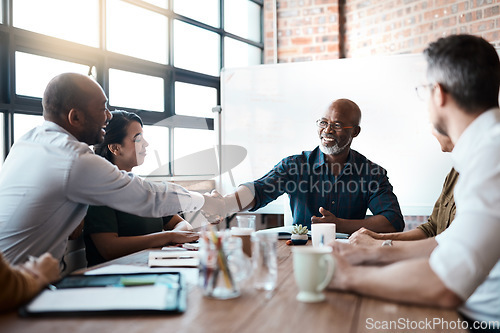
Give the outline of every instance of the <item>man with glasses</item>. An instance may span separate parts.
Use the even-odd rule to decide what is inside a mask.
[[[321,118],[317,120],[319,144],[314,150],[284,158],[274,168],[261,178],[253,182],[242,184],[235,193],[224,196],[225,209],[228,214],[250,209],[252,212],[266,205],[284,193],[289,195],[294,224],[301,224],[310,227],[312,222],[331,222],[336,223],[337,232],[352,233],[362,227],[378,232],[390,232],[403,230],[404,224],[399,205],[385,170],[354,150],[350,149],[351,141],[360,134],[361,111],[355,103],[347,99],[339,99],[332,103]],[[373,216],[366,217],[367,209],[371,211]]]
[[[498,102],[500,82],[500,60],[494,47],[482,38],[468,35],[452,35],[432,42],[424,52],[427,63],[428,93],[428,105],[431,122],[437,131],[450,137],[454,145],[452,156],[454,168],[461,174],[454,191],[456,214],[453,223],[437,237],[409,242],[402,242],[396,247],[379,247],[368,249],[335,242],[336,269],[330,287],[402,302],[456,308],[469,320],[469,330],[485,329],[500,332],[500,182],[500,111]]]

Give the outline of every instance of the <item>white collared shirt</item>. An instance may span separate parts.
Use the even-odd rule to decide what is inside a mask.
[[[455,169],[461,174],[454,191],[456,214],[454,221],[446,231],[436,237],[438,245],[431,255],[430,260],[431,267],[447,287],[454,292],[466,302],[460,310],[472,319],[484,321],[493,320],[500,321],[500,157],[500,110],[494,109],[483,113],[471,123],[461,135],[452,153]]]
[[[178,185],[170,183],[151,183],[133,174],[122,171],[103,158],[94,154],[87,144],[80,142],[66,130],[54,123],[45,120],[44,124],[30,131],[14,144],[0,172],[0,250],[11,264],[23,263],[29,255],[38,256],[48,251],[55,257],[61,259],[64,253],[68,237],[85,216],[88,205],[105,205],[115,209],[146,217],[159,217],[197,210],[203,206],[205,200],[201,194],[189,191]]]

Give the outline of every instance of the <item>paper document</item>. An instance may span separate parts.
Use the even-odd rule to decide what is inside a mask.
[[[97,311],[102,311],[111,309],[116,310],[162,310],[166,308],[167,302],[168,287],[162,285],[154,286],[144,286],[125,288],[116,288],[112,287],[104,288],[100,287],[94,288],[84,288],[62,289],[53,291],[48,289],[44,291],[31,303],[26,307],[29,312],[50,312]]]

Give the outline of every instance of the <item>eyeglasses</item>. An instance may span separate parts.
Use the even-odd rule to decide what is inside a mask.
[[[351,129],[355,127],[356,126],[343,126],[342,123],[338,122],[334,122],[330,123],[327,121],[322,119],[319,119],[316,121],[316,125],[320,128],[326,129],[327,128],[330,126],[331,127],[337,132],[341,132],[345,129]]]
[[[425,101],[429,98],[430,94],[430,93],[432,89],[428,89],[434,87],[434,84],[423,84],[425,85],[420,85],[415,87],[415,89],[417,96],[420,100]]]

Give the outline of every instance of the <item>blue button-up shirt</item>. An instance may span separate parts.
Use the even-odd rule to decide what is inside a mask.
[[[365,219],[368,208],[375,215],[384,215],[397,231],[402,231],[405,226],[397,198],[388,179],[386,170],[369,160],[361,154],[351,149],[347,161],[339,175],[335,176],[331,167],[326,163],[324,154],[317,148],[312,151],[306,151],[299,155],[290,156],[285,158],[263,177],[253,182],[242,184],[255,191],[256,203],[252,211],[263,207],[284,193],[288,193],[293,219],[293,223],[311,226],[311,217],[319,214],[319,207],[327,209],[339,218],[348,219]]]

